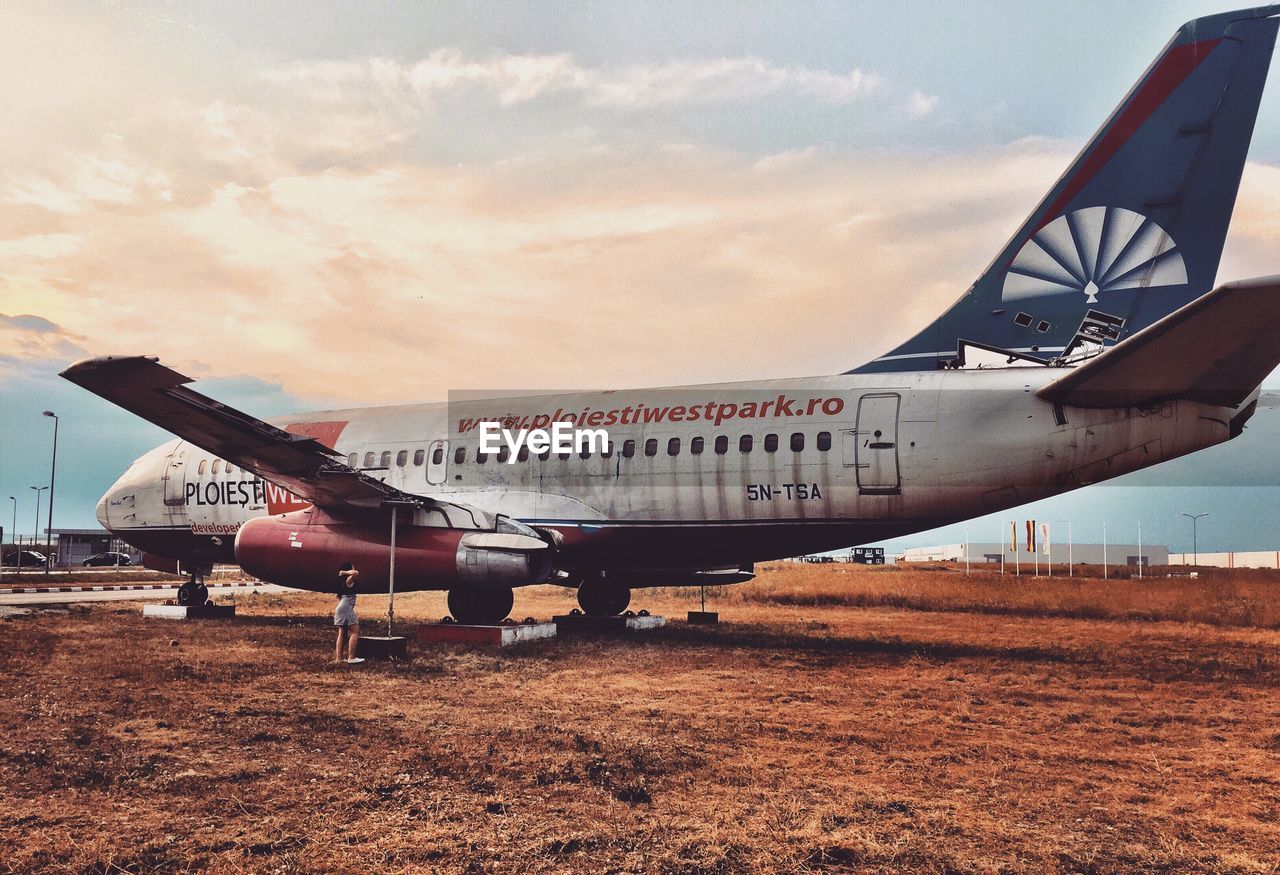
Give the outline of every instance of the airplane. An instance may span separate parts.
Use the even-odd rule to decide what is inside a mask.
[[[263,421],[193,391],[188,378],[146,356],[107,356],[73,363],[61,376],[177,435],[136,460],[97,504],[101,525],[148,554],[148,565],[189,570],[179,601],[204,601],[203,577],[215,562],[234,562],[262,581],[327,592],[342,561],[354,561],[368,589],[447,590],[449,610],[460,623],[498,623],[512,610],[514,588],[547,582],[573,588],[582,611],[607,616],[625,611],[633,588],[733,583],[751,579],[755,562],[883,540],[998,511],[1152,466],[1237,437],[1256,409],[1261,381],[1280,363],[1280,275],[1213,286],[1273,50],[1280,5],[1199,17],[1180,28],[1082,151],[971,287],[935,321],[894,349],[846,373],[805,378],[320,411]],[[493,422],[517,431],[560,422],[607,431],[608,443],[569,452],[481,445]]]

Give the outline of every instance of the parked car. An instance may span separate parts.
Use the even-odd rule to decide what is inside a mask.
[[[90,556],[81,563],[83,567],[117,566],[122,567],[131,565],[131,560],[129,555],[119,552],[104,552]]]
[[[0,561],[0,565],[7,567],[16,567],[20,564],[22,568],[45,567],[45,558],[43,554],[30,550],[14,550],[5,554]],[[19,564],[19,557],[22,558]]]

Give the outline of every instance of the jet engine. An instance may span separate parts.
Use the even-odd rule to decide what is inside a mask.
[[[512,606],[512,588],[545,581],[552,573],[553,551],[549,544],[521,525],[505,519],[497,531],[417,525],[408,520],[397,526],[395,557],[397,591],[422,590],[448,590],[451,611],[459,622],[496,622],[504,619]],[[287,514],[252,519],[241,527],[234,542],[237,561],[247,573],[273,584],[316,591],[330,591],[336,584],[337,573],[343,562],[351,562],[360,572],[360,591],[369,594],[388,590],[391,554],[389,518],[381,513],[350,520],[332,517],[316,507]]]

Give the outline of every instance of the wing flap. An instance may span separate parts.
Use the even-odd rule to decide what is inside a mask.
[[[1037,394],[1049,401],[1083,407],[1104,408],[1154,403],[1162,400],[1181,399],[1224,406],[1236,406],[1243,402],[1280,362],[1280,275],[1226,283],[1151,325],[1043,387]]]

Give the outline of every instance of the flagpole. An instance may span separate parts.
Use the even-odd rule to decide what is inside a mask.
[[[1017,532],[1016,520],[1012,524],[1012,528],[1011,532],[1014,536],[1012,545],[1015,556],[1015,575],[1020,577],[1020,556],[1018,540],[1016,536]]]
[[[1137,525],[1138,541],[1138,575],[1139,579],[1143,579],[1143,566],[1144,564],[1142,550],[1142,535],[1141,522],[1139,518]]]
[[[1068,550],[1069,578],[1073,578],[1073,549],[1072,526],[1071,521],[1068,521]]]
[[[1104,580],[1108,578],[1107,547],[1106,522],[1103,519],[1102,529],[1103,541],[1103,550]]]

